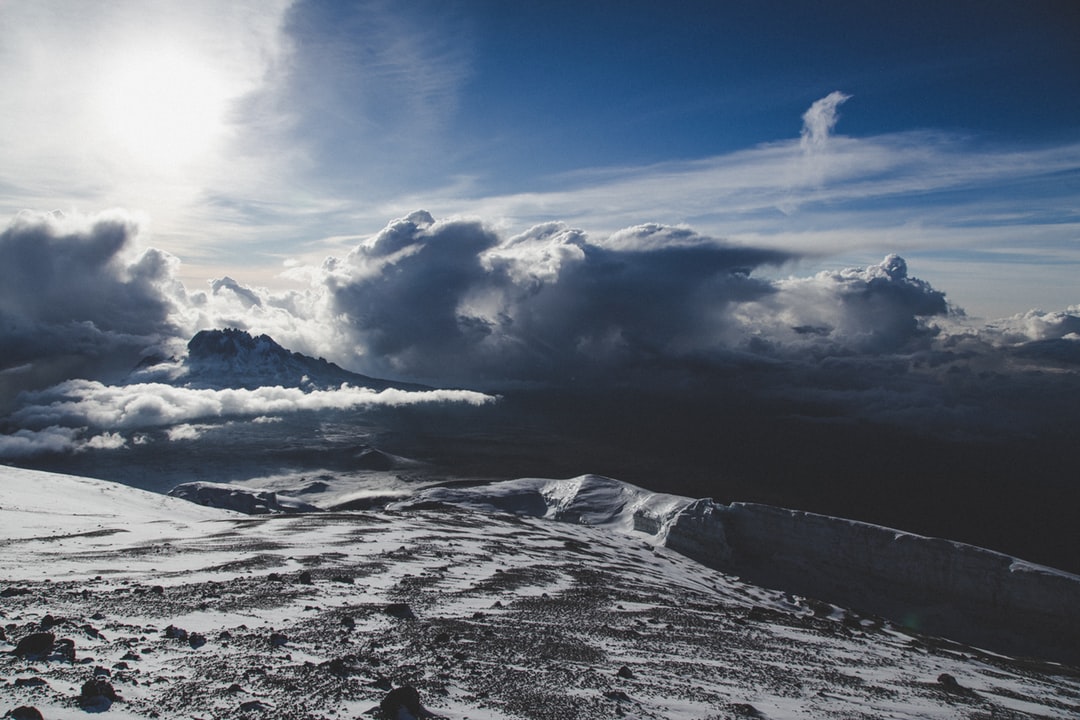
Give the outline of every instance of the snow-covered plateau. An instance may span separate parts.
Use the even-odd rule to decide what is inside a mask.
[[[616,718],[1080,718],[1080,669],[1059,660],[1076,649],[1079,578],[972,547],[833,518],[751,504],[726,505],[655,493],[599,476],[405,488],[373,510],[241,513],[99,480],[0,466],[0,711],[14,717],[83,718],[90,712],[116,718]],[[250,510],[303,510],[288,493],[265,488],[205,488],[201,502],[230,501]],[[349,504],[347,489],[328,485],[303,495],[303,503],[324,508]],[[929,626],[963,619],[987,641],[966,645]],[[1029,646],[1014,652],[989,647],[1022,640]],[[264,493],[250,509],[236,495]]]

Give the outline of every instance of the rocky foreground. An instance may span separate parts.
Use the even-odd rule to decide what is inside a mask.
[[[406,510],[247,516],[91,480],[0,467],[0,712],[18,717],[85,718],[88,713],[117,718],[343,718],[376,717],[519,718],[1080,718],[1080,671],[1071,666],[1004,656],[928,636],[832,605],[764,589],[700,564],[634,533],[432,504]]]

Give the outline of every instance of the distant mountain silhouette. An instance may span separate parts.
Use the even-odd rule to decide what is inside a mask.
[[[202,330],[188,342],[188,354],[183,363],[183,371],[174,381],[192,387],[253,389],[264,386],[298,387],[307,390],[338,388],[344,383],[379,390],[390,388],[409,390],[431,389],[426,386],[379,379],[348,371],[322,358],[314,358],[285,349],[265,333],[256,337],[240,329]]]

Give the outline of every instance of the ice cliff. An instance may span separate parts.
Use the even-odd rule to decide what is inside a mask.
[[[739,503],[726,504],[659,494],[609,478],[587,475],[565,480],[527,478],[475,486],[429,488],[395,506],[401,510],[419,504],[442,503],[521,514],[590,525],[606,525],[645,536],[702,563],[760,584],[879,615],[913,629],[1008,653],[1035,656],[1073,663],[1080,663],[1080,577],[971,545],[913,534],[871,524],[759,504]]]

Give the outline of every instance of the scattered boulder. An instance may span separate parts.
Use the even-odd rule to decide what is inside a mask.
[[[34,676],[35,677],[23,678],[15,678],[14,683],[15,687],[38,687],[47,685],[47,681],[40,677]]]
[[[75,652],[75,644],[73,639],[69,638],[60,638],[54,643],[53,653],[58,655],[67,661],[73,663],[76,661]]]
[[[941,689],[950,694],[973,697],[977,694],[972,689],[962,686],[953,675],[946,673],[942,673],[937,677],[937,682]]]
[[[32,706],[21,706],[7,712],[6,717],[15,720],[43,720],[43,716],[39,710]]]
[[[56,638],[52,633],[46,632],[32,633],[20,639],[12,653],[15,655],[24,659],[37,660],[43,659],[49,655],[53,650]]]
[[[309,585],[313,585],[313,580],[310,571],[304,570],[299,575],[297,581],[300,584]]]
[[[633,672],[626,666],[621,666],[616,674],[619,677],[625,679],[632,679],[635,677]]]
[[[14,597],[28,594],[32,591],[28,588],[11,586],[0,591],[0,597]]]
[[[288,643],[288,638],[285,634],[277,632],[272,632],[269,637],[269,644],[274,648],[282,647]]]
[[[389,615],[400,619],[415,620],[417,617],[409,605],[405,603],[391,603],[384,608],[384,612]]]
[[[101,712],[109,709],[113,703],[121,699],[111,684],[104,679],[95,677],[85,682],[82,687],[77,702],[82,709],[91,712]]]
[[[938,676],[937,681],[941,686],[947,690],[956,690],[960,688],[960,686],[955,677],[948,673],[943,673]]]
[[[197,649],[206,644],[207,640],[203,634],[196,632],[189,633],[188,642],[193,649]]]
[[[171,624],[164,629],[164,637],[170,639],[175,639],[184,641],[188,640],[189,634],[185,629],[177,627]]]
[[[422,705],[418,691],[413,686],[402,686],[391,690],[379,704],[379,716],[388,720],[418,720],[428,718],[441,718],[428,710]]]
[[[345,677],[351,674],[355,674],[359,671],[356,662],[357,658],[352,655],[335,658],[323,664],[327,671],[334,675],[341,677]]]
[[[261,701],[257,700],[252,700],[241,703],[239,707],[239,712],[261,712],[270,709],[270,707]]]
[[[104,637],[99,630],[92,625],[88,623],[79,626],[79,629],[86,633],[88,637],[99,639],[104,639]]]

